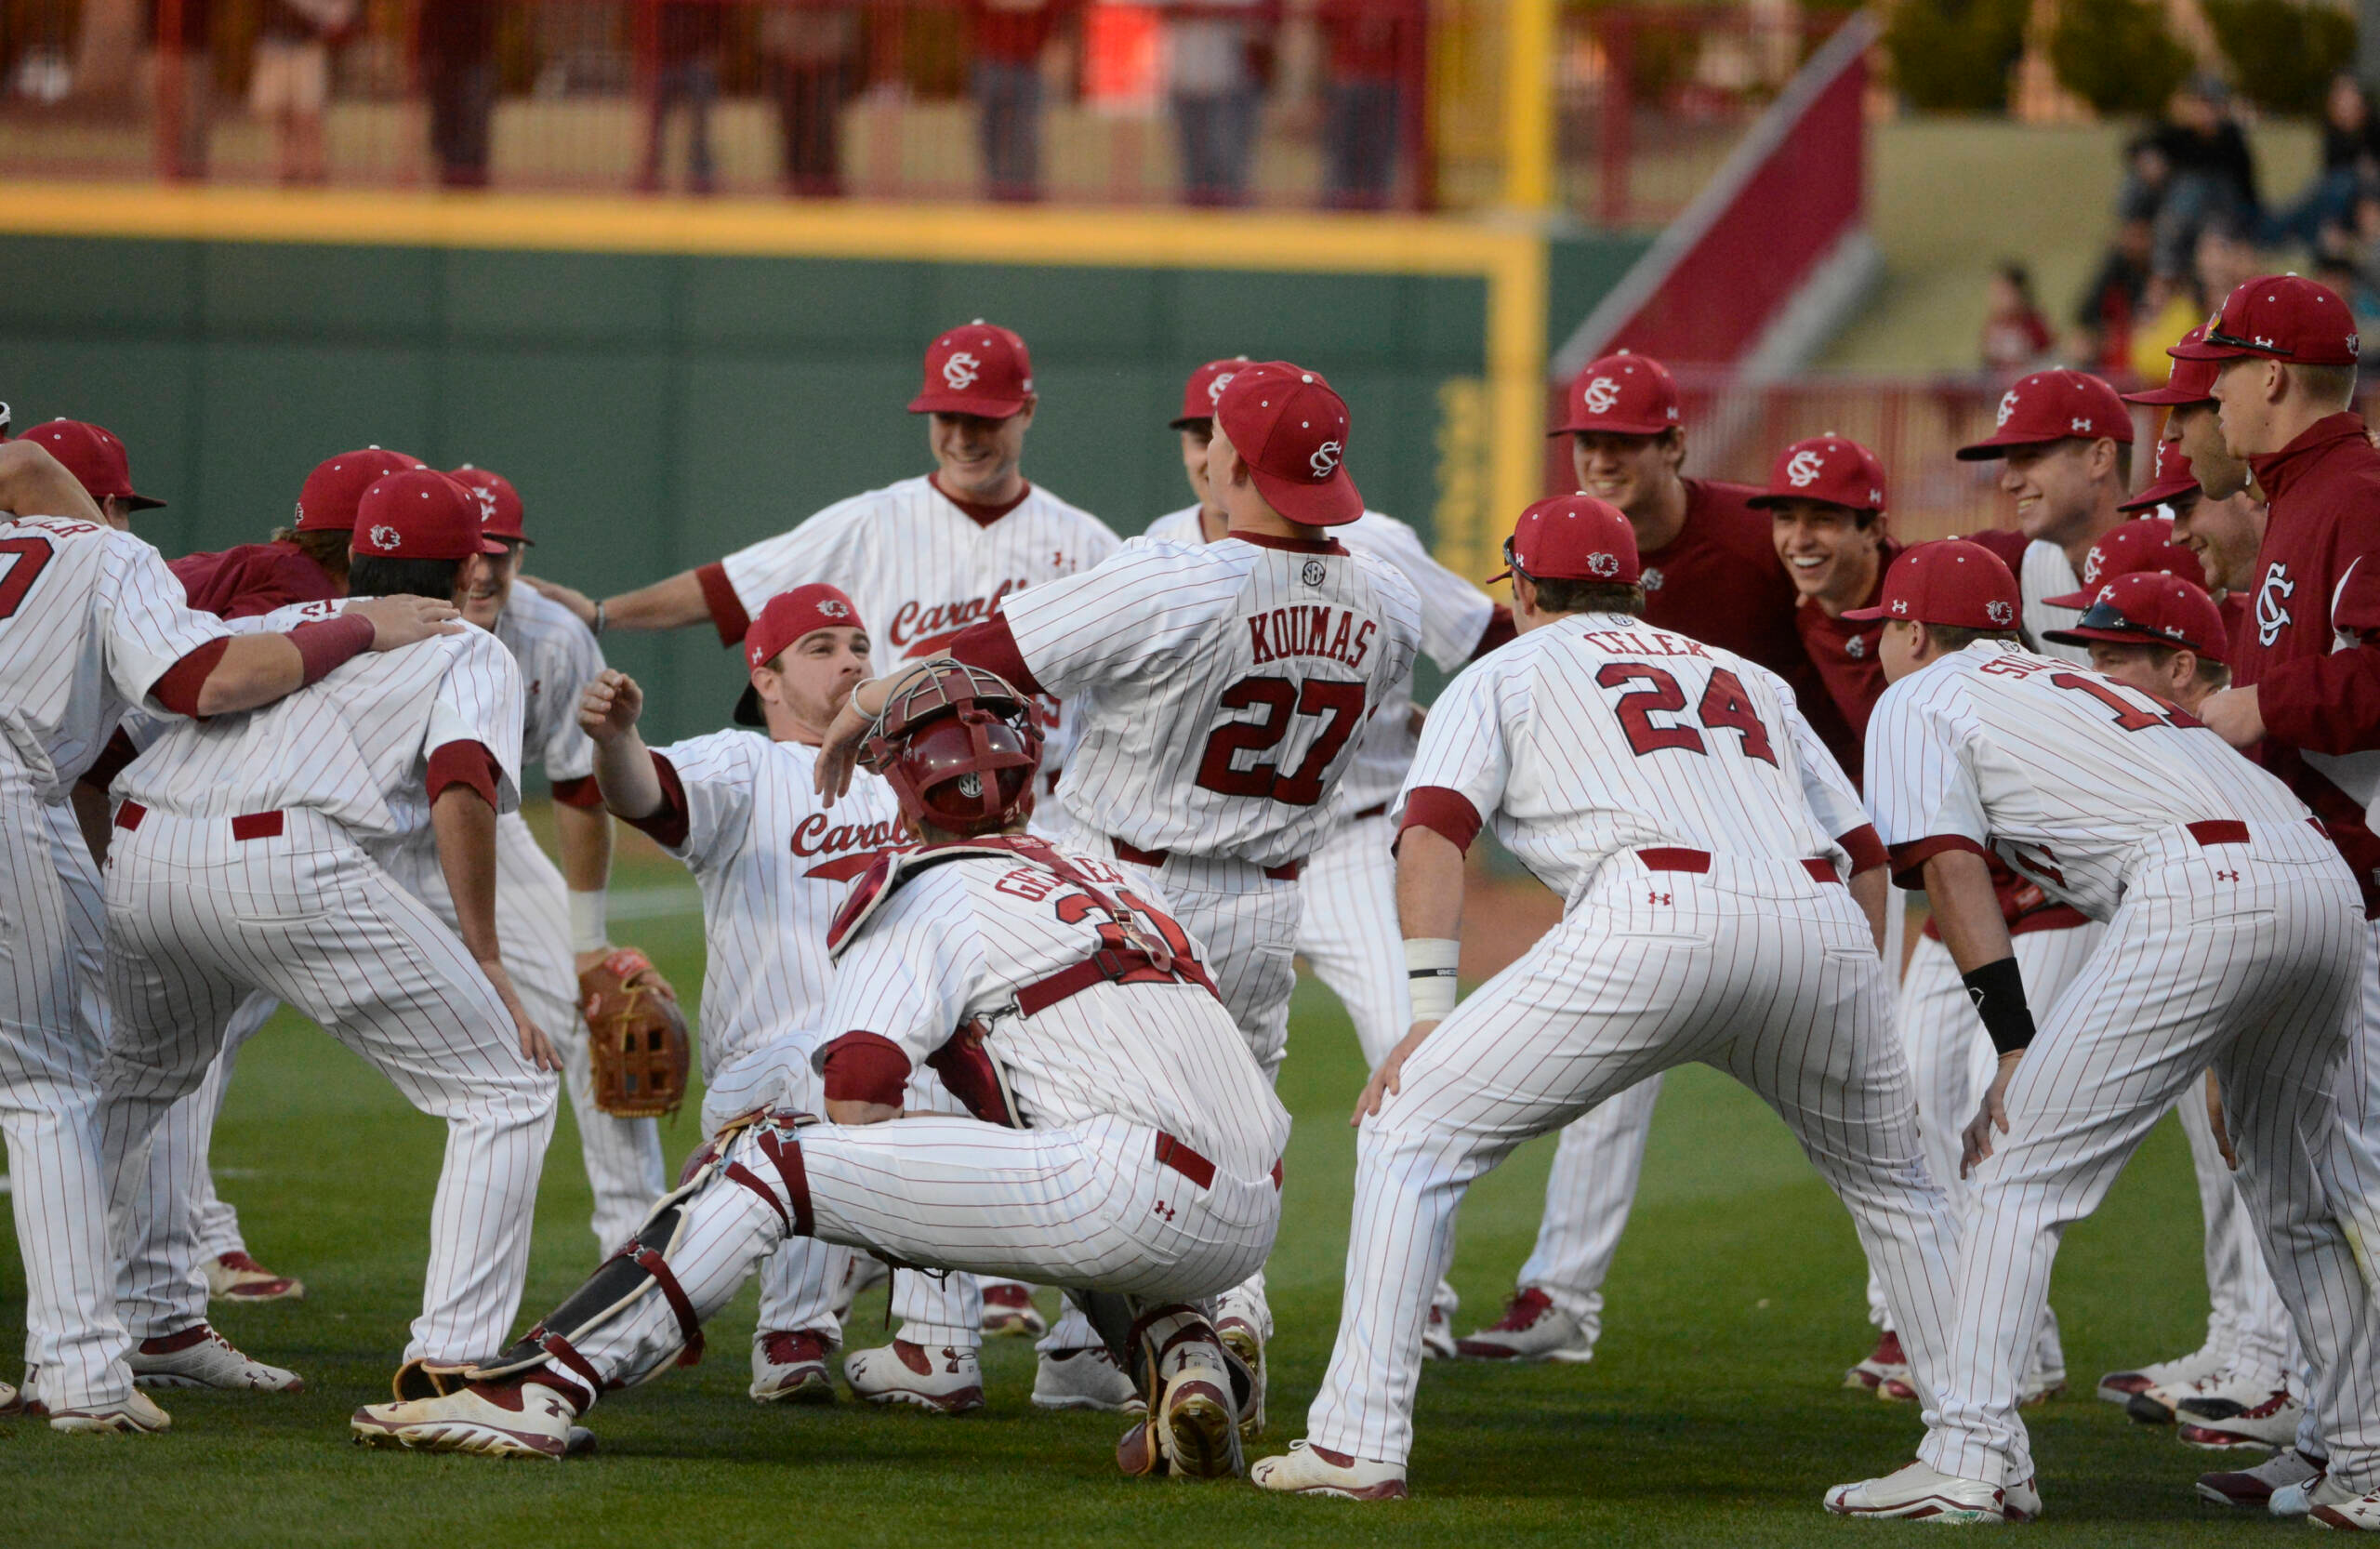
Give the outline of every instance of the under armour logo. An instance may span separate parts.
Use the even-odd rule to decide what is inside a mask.
[[[1673,894],[1647,890],[1647,904],[1662,906],[1672,906],[1673,897]]]
[[[2071,430],[2077,433],[2089,433],[2093,428],[2094,422],[2089,417],[2077,417],[2070,420]]]
[[[963,351],[955,352],[946,359],[940,369],[946,385],[954,391],[962,391],[975,383],[980,374],[981,363],[971,353]]]
[[[1910,611],[1910,604],[1907,599],[1896,598],[1889,603],[1889,611],[1897,616],[1906,616]]]
[[[2273,340],[2268,337],[2257,336],[2252,339],[2254,345],[2260,348],[2268,350],[2274,348]]]
[[[1996,422],[1996,428],[2004,427],[2014,413],[2018,404],[2018,393],[2014,388],[2004,393],[1998,405]]]
[[[1616,555],[1606,552],[1594,552],[1588,557],[1587,567],[1593,575],[1604,577],[1616,576],[1620,567]]]
[[[1170,1222],[1175,1219],[1177,1212],[1175,1209],[1163,1200],[1157,1200],[1153,1207],[1153,1213]]]
[[[2005,626],[2013,621],[2013,609],[2009,603],[2001,600],[1987,601],[1985,611],[1989,619],[1995,624]]]
[[[402,536],[398,530],[385,523],[375,525],[370,531],[369,536],[376,549],[386,550],[394,550],[401,548]]]
[[[837,599],[826,599],[818,602],[817,611],[823,616],[833,618],[840,618],[850,616],[851,610],[848,604]]]
[[[1587,412],[1598,416],[1609,413],[1618,404],[1620,393],[1620,384],[1612,378],[1606,377],[1597,377],[1589,381],[1582,391],[1582,403]]]
[[[2236,870],[2219,869],[2215,873],[2216,880],[2227,881],[2238,881],[2241,874]]]
[[[1338,440],[1325,441],[1309,457],[1309,466],[1314,478],[1318,481],[1329,478],[1339,467],[1342,454],[1342,444]]]
[[[1798,488],[1806,487],[1817,481],[1823,470],[1823,457],[1814,450],[1805,450],[1795,454],[1788,463],[1786,473],[1788,483]]]

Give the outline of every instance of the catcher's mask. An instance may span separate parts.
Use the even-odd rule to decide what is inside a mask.
[[[1040,761],[1044,738],[1033,723],[1031,703],[1000,677],[978,668],[949,661],[914,678],[889,699],[861,753],[861,763],[890,782],[906,817],[957,836],[974,837],[1002,829],[1030,814],[1034,801],[1033,779]]]

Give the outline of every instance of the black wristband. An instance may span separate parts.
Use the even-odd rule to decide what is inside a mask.
[[[2021,973],[2014,956],[1987,964],[1961,977],[1998,1053],[2003,1055],[2026,1050],[2035,1036],[2034,1022],[2026,1001]]]

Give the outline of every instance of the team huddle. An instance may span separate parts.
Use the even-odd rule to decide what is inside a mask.
[[[1835,434],[1782,448],[1765,488],[1686,478],[1677,389],[1658,362],[1621,352],[1580,374],[1562,421],[1580,490],[1516,513],[1497,604],[1357,492],[1347,404],[1317,371],[1238,356],[1199,367],[1172,422],[1195,502],[1127,542],[1019,470],[1038,403],[1024,339],[979,321],[932,343],[919,396],[935,471],[849,498],[720,562],[602,601],[522,576],[524,502],[501,475],[367,447],[323,462],[271,541],[167,562],[128,530],[140,497],[115,437],[60,419],[0,448],[0,1107],[28,1288],[26,1380],[5,1403],[66,1432],[164,1432],[151,1389],[300,1387],[212,1329],[207,1303],[303,1295],[251,1255],[206,1159],[238,1047],[284,1003],[358,1053],[448,1128],[421,1296],[389,1401],[354,1411],[359,1443],[553,1459],[586,1450],[604,1396],[703,1357],[705,1323],[758,1274],[755,1401],[862,1399],[953,1415],[984,1406],[983,1339],[1036,1336],[1035,1406],[1120,1415],[1119,1468],[1366,1501],[1404,1497],[1423,1359],[1587,1360],[1665,1070],[1697,1061],[1734,1075],[1776,1110],[1853,1216],[1879,1339],[1844,1381],[1918,1412],[1918,1461],[1824,1494],[1832,1513],[1970,1523],[2030,1520],[2043,1509],[2022,1410],[2068,1386],[2048,1281],[2057,1245],[2168,1110],[2189,1133],[2205,1212],[2210,1326],[2202,1350],[2100,1378],[2098,1395],[2201,1447],[2272,1455],[2196,1482],[2206,1502],[2380,1530],[2380,1317],[2360,1242],[2380,1240],[2380,454],[2352,412],[2356,324],[2330,293],[2289,276],[2250,281],[2175,350],[2153,479],[2132,493],[2133,415],[2112,387],[2073,370],[2025,377],[1967,457],[1999,461],[2015,528],[1898,548],[1878,458]],[[1279,1226],[1289,1116],[1276,1096],[1299,956],[1346,1002],[1368,1063],[1341,1324],[1302,1436],[1268,1457],[1265,1264]],[[671,1183],[652,1113],[684,1083],[664,1059],[624,1077],[606,1007],[645,1006],[687,1056],[672,986],[607,929],[614,818],[645,832],[699,883],[707,954],[693,1039],[704,1141]],[[1448,1271],[1463,1193],[1527,1139],[1560,1131],[1538,1244],[1500,1318],[1458,1338]],[[711,624],[749,679],[723,730],[648,747],[642,686],[603,662],[602,635]],[[601,1263],[577,1291],[520,1331],[535,1197],[564,1088],[580,1131]],[[1563,902],[1562,920],[1507,969],[1459,998],[1467,854],[1484,828]],[[853,1298],[888,1270],[895,1338],[845,1352]],[[551,783],[558,865],[519,814],[526,763]],[[1897,885],[1925,892],[1930,923],[1902,959]],[[1421,654],[1454,677],[1425,714],[1412,695]]]

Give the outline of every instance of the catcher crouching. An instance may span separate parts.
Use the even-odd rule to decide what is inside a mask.
[[[1178,925],[1114,868],[1025,835],[1041,748],[1025,700],[995,675],[940,660],[855,694],[866,762],[892,785],[917,849],[888,854],[857,884],[829,935],[837,971],[826,1026],[844,1030],[789,1077],[795,1090],[821,1090],[826,1120],[783,1109],[729,1129],[624,1249],[517,1344],[433,1397],[360,1409],[350,1424],[358,1441],[430,1450],[562,1457],[574,1423],[607,1392],[700,1357],[703,1324],[783,1240],[804,1234],[891,1260],[1066,1287],[1142,1378],[1149,1410],[1117,1449],[1124,1472],[1219,1476],[1240,1471],[1236,1420],[1246,1382],[1197,1304],[1240,1282],[1264,1262],[1279,1225],[1280,1157],[1290,1123]],[[900,1093],[918,1064],[931,1068],[974,1117],[903,1116]],[[853,737],[823,750],[822,789],[847,779]]]

